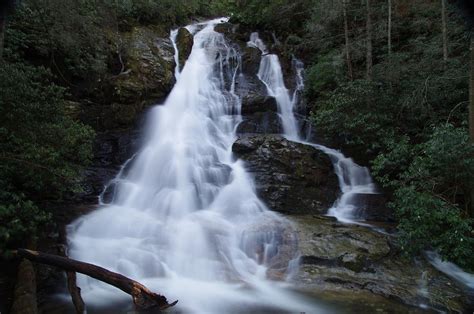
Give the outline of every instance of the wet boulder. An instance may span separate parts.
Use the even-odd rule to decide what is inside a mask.
[[[238,45],[242,48],[245,48],[250,35],[253,30],[249,29],[246,29],[246,26],[239,24],[235,24],[227,22],[223,22],[215,25],[214,30],[219,33],[223,34],[228,40]]]
[[[235,27],[235,25],[231,23],[227,22],[223,22],[225,23],[220,23],[215,26],[214,29],[216,32],[224,34],[229,34],[233,32]]]
[[[174,76],[174,50],[171,41],[167,38],[160,38],[152,28],[142,27],[134,27],[131,32],[124,35],[123,41],[124,51],[123,55],[124,63],[124,71],[115,77],[115,99],[117,103],[127,104],[140,102],[146,99],[159,99],[167,95],[171,89],[175,81]]]
[[[279,115],[275,112],[256,112],[255,114],[242,116],[243,121],[239,125],[237,128],[237,134],[243,135],[244,134],[279,134],[283,131],[280,120]]]
[[[193,40],[194,42],[193,36],[189,31],[189,30],[183,27],[178,30],[178,31],[176,39],[176,44],[179,54],[179,65],[181,70],[183,68],[186,61],[191,53],[193,45]]]
[[[241,114],[244,115],[249,115],[253,114],[257,112],[278,112],[278,109],[275,97],[258,94],[248,94],[243,97],[242,101]]]
[[[292,261],[298,257],[298,242],[296,232],[291,223],[285,219],[275,215],[270,212],[262,214],[263,217],[255,217],[255,221],[252,221],[249,225],[245,227],[242,234],[241,245],[242,250],[250,257],[254,259],[259,264],[263,264],[267,266],[267,275],[272,278],[277,279],[283,279],[288,272]]]
[[[238,81],[236,93],[241,96],[242,102],[241,112],[242,120],[237,129],[237,134],[255,134],[280,134],[282,131],[281,121],[278,115],[278,109],[276,99],[271,96],[267,96],[267,91],[265,85],[260,81],[256,75],[251,76],[242,76]]]
[[[118,34],[114,33],[108,34],[108,39],[114,52],[110,56],[110,72],[107,78],[101,81],[91,95],[90,100],[84,98],[78,103],[68,103],[68,113],[78,118],[98,131],[128,128],[132,127],[137,118],[146,106],[157,103],[164,99],[171,90],[175,82],[174,73],[175,64],[174,59],[174,49],[170,40],[161,28],[150,26],[137,26],[129,28],[128,32]]]
[[[254,177],[258,194],[272,210],[287,213],[326,213],[327,209],[333,204],[339,193],[338,181],[329,158],[322,152],[312,147],[290,141],[278,135],[254,135],[240,137],[234,144],[232,148],[237,157],[244,160],[246,168]]]
[[[318,291],[333,291],[339,293],[346,291],[353,293],[365,292],[402,302],[417,307],[421,304],[444,311],[463,313],[466,309],[468,302],[462,290],[454,281],[438,271],[425,261],[421,260],[416,261],[402,255],[393,245],[394,239],[389,235],[378,232],[368,227],[351,224],[342,224],[333,218],[314,215],[307,215],[295,216],[287,216],[293,223],[298,235],[299,250],[301,255],[299,272],[294,278],[294,283],[302,289],[311,293]]]
[[[244,75],[252,76],[256,76],[259,70],[262,53],[258,48],[246,46],[243,50],[242,53],[242,71]]]

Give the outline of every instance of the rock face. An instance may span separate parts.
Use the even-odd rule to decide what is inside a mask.
[[[341,224],[330,218],[317,216],[305,215],[287,217],[294,222],[299,238],[299,246],[301,257],[301,269],[294,279],[295,283],[305,290],[339,291],[343,290],[356,291],[364,290],[388,298],[416,306],[424,304],[437,309],[463,312],[467,302],[462,292],[454,282],[423,261],[416,262],[401,256],[399,252],[392,248],[392,238],[363,226]]]
[[[246,168],[254,177],[258,194],[267,204],[273,210],[286,213],[325,213],[336,199],[339,192],[338,182],[329,159],[325,154],[312,147],[289,141],[278,135],[256,135],[239,138],[234,144],[232,148],[235,154],[246,162]]]
[[[179,65],[180,69],[182,69],[191,52],[193,45],[193,36],[185,27],[179,29],[177,35],[176,40],[176,44],[179,54]]]
[[[292,224],[285,220],[269,214],[265,219],[257,219],[244,229],[241,243],[243,251],[249,256],[254,257],[260,263],[265,262],[268,268],[266,273],[270,278],[279,279],[283,279],[288,271],[289,264],[298,257],[298,245],[297,236]],[[265,249],[269,241],[276,246],[272,250]]]
[[[379,222],[395,222],[394,214],[392,209],[387,206],[387,201],[386,197],[382,194],[355,194],[355,200],[359,207],[356,211],[355,216],[362,218],[368,221]]]
[[[167,38],[162,36],[162,30],[143,26],[132,27],[127,33],[121,33],[119,37],[110,38],[113,45],[120,47],[120,53],[114,57],[115,63],[110,71],[114,72],[104,79],[100,89],[96,91],[92,101],[82,100],[79,106],[74,105],[73,111],[79,111],[78,115],[80,119],[97,130],[101,131],[105,130],[130,128],[136,120],[137,116],[143,111],[144,107],[162,100],[170,91],[175,81],[174,74],[175,63],[174,58],[174,51],[171,41]]]
[[[126,103],[144,99],[145,97],[158,99],[166,95],[171,89],[174,83],[174,52],[171,41],[167,38],[159,38],[153,29],[144,27],[134,27],[131,32],[124,35],[124,42],[126,61],[124,74],[118,76],[115,91],[119,101]]]
[[[257,112],[253,114],[249,115],[243,115],[242,117],[243,121],[239,125],[237,128],[237,134],[241,135],[244,134],[281,134],[283,130],[280,121],[278,113],[269,111],[271,112]]]
[[[248,92],[242,99],[242,106],[241,108],[242,120],[237,129],[237,134],[279,134],[283,131],[278,113],[276,99],[270,96],[264,96],[260,94]]]
[[[273,96],[257,95],[248,94],[243,97],[242,102],[241,114],[245,116],[245,115],[249,115],[253,114],[257,112],[276,112],[278,111],[276,99]]]
[[[139,149],[140,141],[139,139],[140,131],[125,130],[123,131],[111,131],[97,134],[94,144],[94,158],[91,166],[86,169],[85,176],[82,186],[84,191],[76,196],[82,203],[96,203],[98,195],[102,192],[106,184],[115,177],[119,170],[121,165]]]

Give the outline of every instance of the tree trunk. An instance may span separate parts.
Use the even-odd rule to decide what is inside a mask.
[[[344,22],[344,26],[345,44],[345,48],[346,60],[348,71],[349,79],[353,81],[353,72],[351,59],[350,50],[349,32],[348,25],[347,14],[346,1],[349,1],[347,0],[342,0],[342,5]]]
[[[389,58],[391,55],[391,49],[392,51],[391,42],[391,38],[392,20],[392,1],[390,0],[388,0],[388,25],[387,29],[388,51]]]
[[[367,71],[366,76],[367,74],[367,80],[372,80],[372,67],[373,63],[372,56],[372,33],[371,12],[371,5],[370,0],[366,0],[366,15],[367,13],[366,21],[367,43],[367,58],[366,63]]]
[[[469,126],[470,144],[474,146],[474,31],[471,29],[470,52],[470,73],[469,96]],[[471,182],[470,199],[470,216],[474,219],[474,179],[473,177]]]
[[[443,48],[443,60],[446,61],[447,61],[448,57],[447,38],[447,34],[446,17],[446,0],[441,0],[442,10],[442,28]]]
[[[4,61],[3,60],[4,38],[4,36],[6,25],[6,13],[4,9],[0,8],[0,62]]]
[[[152,292],[147,288],[138,282],[117,273],[112,272],[104,268],[91,264],[55,255],[24,249],[18,249],[17,254],[20,256],[35,262],[41,263],[57,267],[70,272],[78,272],[107,283],[119,289],[132,296],[136,308],[140,310],[155,308],[162,310],[175,305],[177,301],[170,304],[164,296]]]

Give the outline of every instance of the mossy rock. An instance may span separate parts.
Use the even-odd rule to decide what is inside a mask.
[[[175,81],[174,76],[174,51],[171,41],[167,38],[162,38],[157,36],[157,31],[152,28],[140,26],[141,27],[134,27],[130,33],[125,34],[123,41],[124,51],[122,56],[125,61],[125,70],[115,78],[115,98],[116,102],[125,103],[133,103],[147,99],[153,98],[158,99],[168,94],[172,87]]]
[[[179,64],[181,70],[184,66],[186,61],[191,53],[194,41],[193,36],[186,28],[182,27],[178,31],[176,39],[176,45],[178,49],[179,55]]]
[[[398,250],[393,249],[394,245],[392,237],[363,226],[338,223],[334,218],[314,215],[287,216],[293,223],[298,235],[299,251],[301,255],[301,268],[293,281],[305,291],[344,291],[358,292],[363,291],[411,305],[416,306],[423,303],[431,307],[445,311],[462,313],[468,308],[468,301],[462,290],[449,278],[442,274],[425,261],[421,260],[416,261],[402,256]],[[427,294],[420,292],[422,287]]]
[[[246,169],[255,177],[257,193],[269,206],[273,210],[285,213],[326,213],[327,209],[333,204],[339,193],[339,188],[337,178],[334,173],[332,164],[328,156],[322,152],[310,146],[290,141],[279,135],[253,135],[240,137],[233,145],[233,151],[246,162]]]

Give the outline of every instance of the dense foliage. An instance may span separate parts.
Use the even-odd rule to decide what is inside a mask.
[[[64,89],[51,82],[51,74],[43,68],[30,66],[19,63],[4,63],[0,68],[0,152],[1,165],[0,170],[1,198],[0,213],[0,249],[14,241],[34,232],[38,225],[45,222],[49,215],[46,207],[41,205],[48,199],[58,200],[66,192],[74,190],[82,168],[90,160],[92,130],[66,116]]]
[[[284,45],[283,50],[297,54],[306,60],[306,98],[311,108],[313,121],[322,140],[344,150],[361,162],[371,166],[377,180],[391,197],[391,206],[397,214],[400,246],[406,253],[417,254],[426,249],[437,249],[443,256],[473,271],[474,243],[470,194],[473,189],[474,165],[474,149],[468,138],[467,123],[469,68],[469,32],[455,4],[446,4],[446,41],[443,38],[442,8],[441,1],[418,0],[414,1],[391,1],[390,44],[388,40],[389,9],[387,1],[371,1],[371,49],[368,55],[368,9],[365,1],[337,1],[319,0],[279,1],[277,5],[250,0],[245,2],[246,7],[235,15],[235,19],[253,26],[277,30],[280,42]],[[300,28],[280,22],[279,18],[272,20],[280,11],[289,12],[287,20],[295,21],[297,16],[302,16],[294,23],[305,25]],[[298,7],[310,9],[310,14],[302,14]],[[369,71],[367,67],[369,58],[373,64]],[[446,43],[446,55],[442,44]]]

